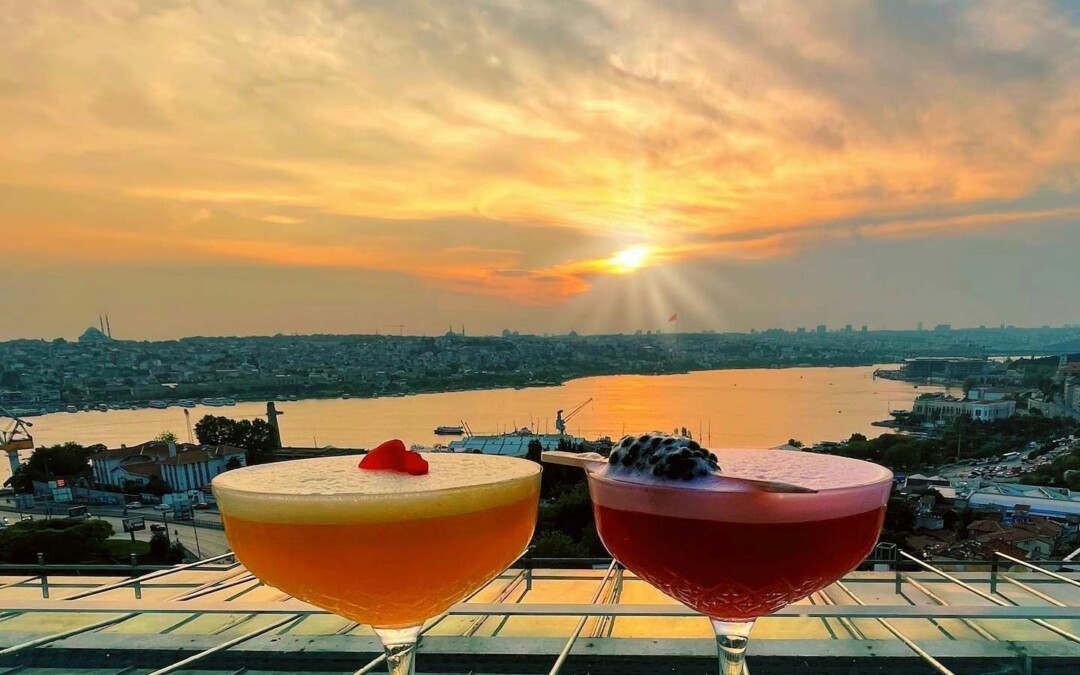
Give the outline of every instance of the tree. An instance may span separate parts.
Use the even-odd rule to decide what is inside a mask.
[[[166,494],[171,493],[171,489],[167,483],[159,476],[151,476],[146,484],[142,488],[143,492],[160,497]]]
[[[971,389],[975,387],[976,381],[974,378],[968,377],[963,381],[962,386],[962,390],[966,399]]]
[[[168,430],[164,430],[153,439],[157,441],[170,442],[176,443],[178,439],[177,435],[173,432]]]
[[[150,556],[158,560],[163,561],[168,560],[170,553],[170,543],[168,537],[164,534],[160,532],[154,532],[150,541]]]
[[[543,447],[540,441],[535,438],[528,443],[526,458],[537,463],[541,462]]]
[[[276,447],[272,428],[268,422],[260,419],[252,420],[234,420],[229,417],[206,415],[195,425],[195,433],[200,443],[208,445],[226,445],[247,450],[247,464],[255,464],[269,457]]]
[[[226,471],[241,468],[243,465],[237,456],[231,456],[227,461],[224,468]]]
[[[573,558],[586,557],[587,553],[581,543],[577,542],[564,532],[556,531],[545,531],[540,533],[534,538],[532,556],[539,558]]]
[[[18,477],[14,476],[4,483],[14,486],[17,491],[27,492],[32,489],[30,481],[44,482],[59,476],[79,476],[90,475],[89,457],[106,448],[99,444],[85,447],[77,443],[69,442],[64,444],[37,448],[26,463],[20,470]]]
[[[12,476],[5,480],[4,485],[12,488],[15,493],[20,494],[33,493],[33,482],[25,463],[16,468]]]
[[[788,445],[796,448],[800,448],[804,447],[803,443],[798,439],[790,438],[788,441]]]
[[[113,528],[108,522],[98,519],[53,518],[48,520],[20,521],[0,530],[0,561],[23,564],[37,562],[37,553],[42,553],[47,563],[67,564],[102,560],[105,556],[104,543],[113,533]]]

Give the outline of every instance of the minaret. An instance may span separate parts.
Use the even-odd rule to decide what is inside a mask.
[[[107,314],[105,316],[105,332],[107,336],[111,339],[111,327],[109,323],[109,318]]]
[[[102,334],[106,333],[105,332],[105,327],[102,316],[99,312],[99,327]]]

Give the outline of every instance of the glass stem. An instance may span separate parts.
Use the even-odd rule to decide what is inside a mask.
[[[754,622],[728,622],[712,619],[711,622],[715,632],[718,651],[720,675],[745,675],[745,653]]]
[[[375,628],[374,631],[383,643],[389,675],[414,675],[415,669],[415,656],[418,637],[421,630],[421,625],[402,628]]]

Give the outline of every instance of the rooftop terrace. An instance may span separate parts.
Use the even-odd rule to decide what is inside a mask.
[[[380,644],[370,630],[296,600],[257,581],[227,554],[191,565],[90,578],[84,569],[1,570],[0,613],[0,673],[128,674],[203,673],[383,673]],[[1080,666],[1080,575],[998,557],[997,561],[946,563],[953,572],[902,555],[887,571],[858,572],[774,616],[759,620],[749,652],[753,675],[772,673],[997,673],[1076,674]],[[427,627],[418,658],[418,673],[613,673],[636,672],[716,673],[715,647],[709,622],[614,565],[556,569],[555,561],[534,560],[511,569]]]

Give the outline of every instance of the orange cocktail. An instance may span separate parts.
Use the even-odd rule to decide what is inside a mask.
[[[390,633],[415,636],[421,623],[442,613],[499,574],[524,551],[532,535],[538,506],[541,468],[535,462],[499,456],[443,453],[424,455],[430,469],[425,475],[358,469],[356,457],[332,457],[247,467],[223,473],[212,481],[228,540],[241,562],[265,583],[341,616],[375,627],[382,637]]]

